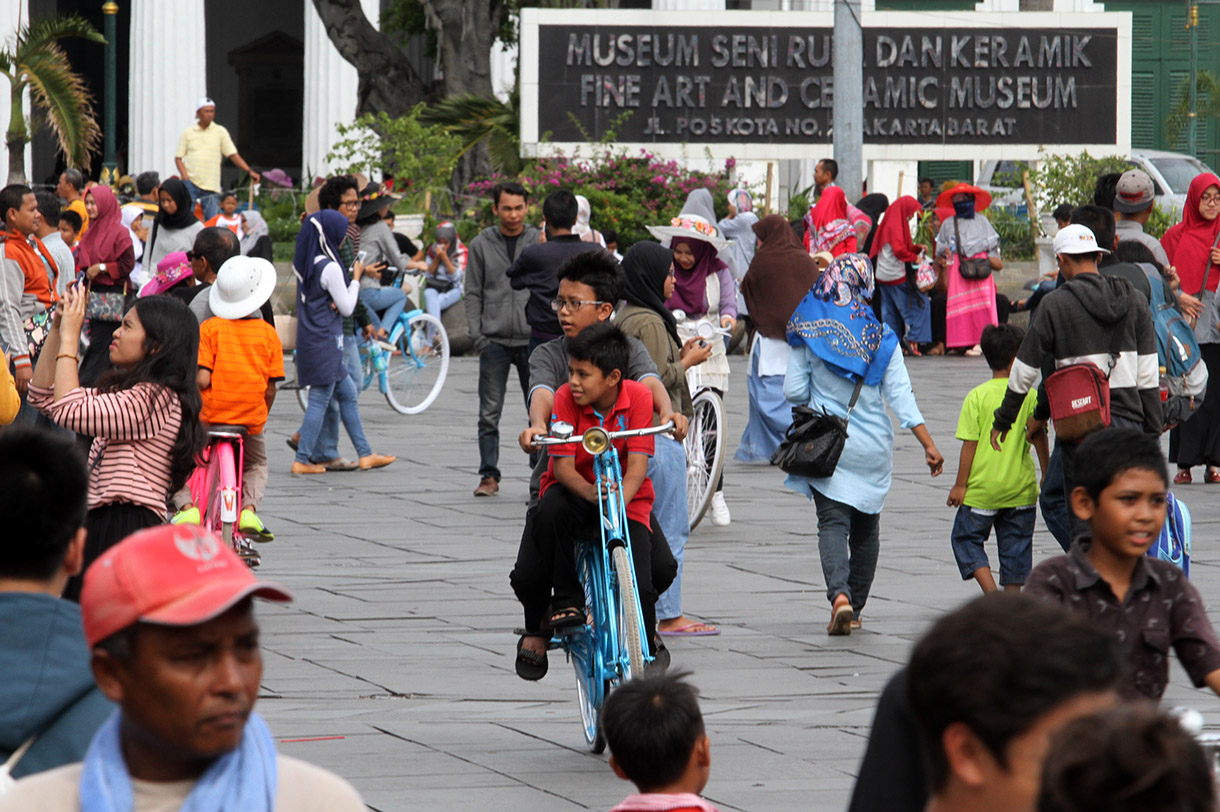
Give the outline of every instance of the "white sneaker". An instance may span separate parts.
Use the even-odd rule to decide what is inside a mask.
[[[711,504],[711,521],[714,526],[728,526],[731,522],[731,515],[725,501],[724,496],[722,491],[717,491],[713,496]]]

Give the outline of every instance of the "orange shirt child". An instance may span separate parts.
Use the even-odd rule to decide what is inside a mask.
[[[269,384],[284,379],[283,349],[275,329],[256,312],[252,318],[230,320],[214,317],[208,319],[200,326],[199,367],[211,372],[211,385],[202,391],[202,421],[209,424],[244,425],[250,434],[258,434],[263,431],[269,412],[265,397]]]

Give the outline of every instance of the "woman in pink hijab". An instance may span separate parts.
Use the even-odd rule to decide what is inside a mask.
[[[85,206],[89,219],[89,226],[82,237],[75,255],[78,278],[94,293],[124,293],[134,297],[130,276],[135,264],[134,250],[129,231],[122,222],[118,201],[110,188],[99,184],[90,188],[84,195]],[[99,375],[109,367],[109,343],[120,321],[90,319],[87,323],[89,345],[82,360],[79,374],[81,386],[91,386]]]

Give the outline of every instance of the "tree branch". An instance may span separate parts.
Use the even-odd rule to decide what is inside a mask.
[[[384,111],[395,117],[406,115],[418,103],[426,99],[423,83],[405,55],[391,39],[377,30],[364,13],[359,0],[313,0],[314,6],[332,43],[343,58],[356,68],[360,78],[357,115],[369,112]]]

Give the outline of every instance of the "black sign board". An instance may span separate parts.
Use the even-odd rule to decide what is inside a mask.
[[[832,30],[828,28],[748,28],[738,27],[541,24],[538,37],[538,132],[544,141],[567,142],[598,140],[611,129],[619,142],[802,143],[830,140],[833,109]],[[1116,144],[1117,31],[1112,28],[907,28],[864,29],[864,142],[884,144]]]

